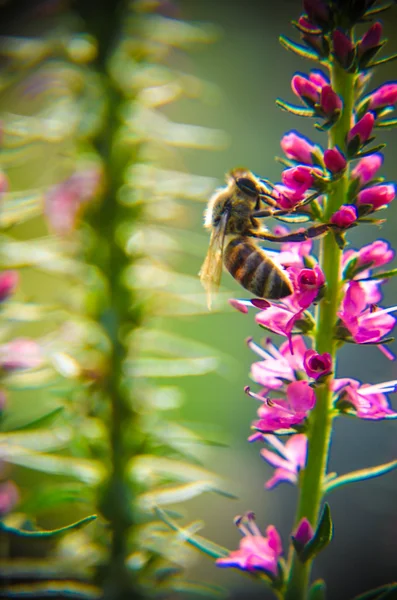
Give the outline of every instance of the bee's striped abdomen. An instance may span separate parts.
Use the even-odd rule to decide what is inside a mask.
[[[247,238],[243,237],[235,237],[227,246],[224,251],[224,264],[233,277],[246,289],[256,296],[261,298],[274,299],[272,300],[280,299],[292,293],[292,286],[287,274],[278,267],[266,254],[262,249],[257,246]]]

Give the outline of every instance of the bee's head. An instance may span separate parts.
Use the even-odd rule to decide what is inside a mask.
[[[205,212],[204,222],[205,228],[215,228],[219,226],[223,217],[230,215],[232,208],[232,198],[229,187],[216,191],[209,201],[208,206]]]

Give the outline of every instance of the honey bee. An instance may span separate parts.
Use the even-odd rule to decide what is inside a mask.
[[[239,169],[231,172],[227,179],[227,186],[216,191],[209,201],[205,214],[204,226],[211,231],[209,249],[199,274],[202,283],[207,293],[208,308],[211,309],[212,297],[219,286],[223,264],[233,277],[246,289],[257,297],[276,300],[286,297],[292,293],[292,285],[287,275],[251,238],[263,237],[264,231],[255,213],[259,211],[261,196],[263,192],[263,183],[249,171]]]
[[[322,224],[301,231],[293,232],[279,236],[269,234],[262,226],[259,219],[268,216],[283,217],[293,217],[295,222],[307,219],[304,213],[299,216],[298,212],[292,214],[287,211],[267,209],[259,210],[263,200],[271,207],[276,205],[264,183],[249,171],[242,169],[235,169],[227,177],[225,187],[216,191],[209,201],[205,214],[204,226],[211,231],[209,249],[199,274],[201,282],[207,293],[208,308],[211,309],[212,297],[219,287],[223,265],[242,286],[257,297],[272,300],[279,300],[293,293],[292,284],[286,272],[272,260],[254,240],[260,239],[278,242],[291,241],[299,242],[325,234],[332,225]]]

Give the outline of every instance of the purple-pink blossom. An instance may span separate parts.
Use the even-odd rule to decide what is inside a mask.
[[[360,191],[356,199],[357,205],[372,205],[373,209],[375,210],[383,206],[387,205],[393,201],[396,195],[396,186],[392,182],[387,184],[381,184],[366,188]]]
[[[357,135],[361,144],[365,143],[369,138],[372,132],[375,122],[375,118],[372,112],[368,112],[349,130],[347,137],[348,142],[352,141]]]
[[[350,227],[357,219],[358,217],[357,209],[355,205],[342,205],[339,210],[332,215],[329,222],[342,229]]]
[[[303,198],[306,191],[313,186],[314,182],[313,172],[319,172],[319,170],[305,165],[300,165],[284,170],[282,174],[282,183],[291,189],[301,198]]]
[[[356,380],[347,378],[345,379],[338,379],[334,381],[333,386],[334,391],[339,393],[339,399],[344,403],[348,403],[354,410],[356,416],[362,419],[374,420],[378,420],[397,417],[397,413],[392,409],[386,394],[395,392],[397,388],[397,380],[372,385],[368,384],[362,384]]]
[[[283,552],[281,539],[275,527],[271,525],[266,530],[266,535],[263,536],[256,524],[253,513],[248,513],[242,517],[236,517],[235,522],[244,536],[240,542],[238,550],[230,552],[229,556],[217,559],[216,564],[221,567],[233,567],[248,571],[263,570],[271,576],[277,576],[278,570],[278,561]]]
[[[370,94],[368,98],[369,102],[368,107],[369,110],[373,109],[373,110],[385,107],[386,106],[394,106],[397,102],[397,82],[390,82],[382,85],[375,90]]]
[[[373,153],[368,156],[361,159],[354,168],[351,173],[352,179],[359,179],[361,185],[364,185],[374,178],[383,163],[383,155],[380,153]]]
[[[350,37],[346,35],[343,31],[337,29],[332,32],[333,50],[335,55],[338,60],[343,67],[349,66],[350,61],[354,50],[354,46],[352,41]]]
[[[290,297],[290,303],[294,303],[297,307],[305,309],[309,307],[317,298],[325,283],[325,277],[320,267],[316,264],[313,268],[305,268],[301,269],[294,267],[288,267],[288,274],[291,280],[295,292]]]
[[[19,282],[19,276],[18,272],[13,270],[3,271],[0,275],[0,302],[2,302],[9,298],[14,292]]]
[[[360,248],[355,254],[356,264],[356,268],[371,268],[382,266],[392,261],[395,256],[395,252],[387,241],[381,240],[377,240]]]
[[[258,345],[250,337],[247,341],[248,345],[256,354],[260,356],[263,360],[253,363],[251,367],[251,378],[266,390],[274,390],[282,388],[285,382],[291,382],[296,380],[296,372],[303,372],[303,356],[306,350],[306,346],[302,336],[295,336],[292,340],[292,353],[288,342],[284,342],[278,350],[269,338],[263,347]]]
[[[347,163],[346,159],[338,147],[328,149],[324,151],[324,162],[327,169],[333,174],[338,174],[345,170]]]
[[[380,22],[375,22],[367,31],[359,42],[357,46],[357,53],[360,58],[366,51],[367,51],[378,46],[380,43],[382,35],[382,26]]]
[[[305,352],[304,359],[304,368],[308,376],[316,380],[332,371],[332,356],[328,353],[319,354],[318,352],[312,349],[310,349]]]
[[[309,140],[309,139],[295,131],[290,131],[282,137],[280,144],[283,151],[288,159],[309,165],[313,165],[313,159],[312,155],[317,151],[318,147]]]
[[[286,388],[286,398],[269,399],[260,395],[253,394],[248,388],[247,392],[252,396],[261,401],[262,403],[257,413],[259,419],[253,423],[253,429],[262,432],[274,432],[283,429],[288,429],[303,422],[307,416],[308,412],[314,407],[316,399],[314,392],[307,381],[296,381],[289,384]]]
[[[296,434],[289,437],[284,445],[275,435],[269,434],[264,434],[262,440],[270,446],[273,450],[265,448],[260,451],[261,455],[271,466],[275,467],[274,475],[265,484],[265,488],[269,490],[272,489],[281,482],[296,484],[298,480],[299,472],[305,467],[307,451],[307,437],[303,434]]]

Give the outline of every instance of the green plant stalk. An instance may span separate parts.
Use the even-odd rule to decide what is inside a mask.
[[[318,520],[323,493],[323,485],[327,467],[332,429],[332,396],[331,385],[332,379],[328,378],[327,382],[316,388],[316,405],[310,417],[308,436],[308,448],[307,465],[302,474],[298,507],[295,525],[305,516],[314,528]],[[342,253],[330,231],[320,242],[320,265],[326,277],[327,289],[325,296],[319,304],[316,317],[315,348],[320,353],[327,352],[331,354],[333,363],[335,366],[337,343],[334,337],[334,331],[340,299],[340,284],[341,280],[340,267]],[[333,88],[343,100],[343,110],[340,118],[329,133],[329,147],[338,146],[342,151],[345,147],[345,137],[351,126],[351,119],[354,103],[354,89],[355,75],[348,73],[334,62],[331,67],[331,82]],[[305,600],[307,596],[312,560],[302,563],[291,546],[290,553],[290,569],[284,599],[289,600]],[[347,169],[342,178],[333,183],[327,199],[324,216],[326,223],[332,214],[346,201],[349,182],[349,170]]]

